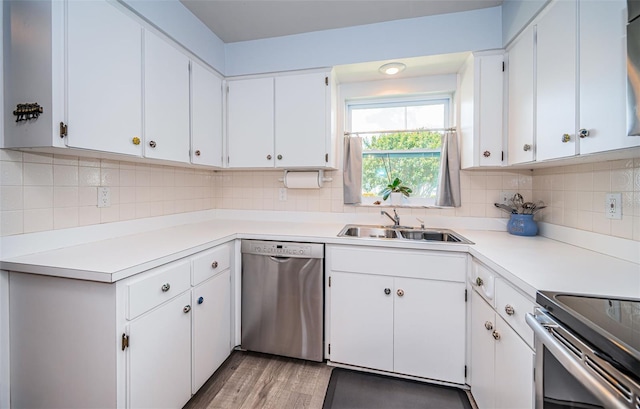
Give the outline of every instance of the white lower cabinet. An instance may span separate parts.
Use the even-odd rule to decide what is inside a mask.
[[[331,282],[328,291],[330,307],[330,360],[333,362],[461,384],[465,383],[465,285],[466,255],[441,252],[431,252],[374,248],[360,248],[353,246],[327,246],[327,267]]]
[[[13,407],[46,408],[56,407],[73,408],[181,408],[231,353],[231,276],[232,244],[224,244],[113,283],[89,281],[10,272],[10,323],[11,398]]]
[[[509,301],[504,305],[498,297],[496,303],[499,313],[476,292],[472,290],[470,334],[471,352],[470,373],[471,390],[479,409],[532,409],[534,405],[534,352],[528,342],[523,339],[519,333],[509,325],[502,315],[507,315],[509,320],[519,323],[532,305],[513,289],[499,279],[495,294],[504,293]],[[529,339],[529,334],[524,332],[523,337]]]

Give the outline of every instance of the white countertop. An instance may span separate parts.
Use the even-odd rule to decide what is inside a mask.
[[[0,260],[0,268],[7,270],[105,282],[114,282],[133,275],[234,239],[260,239],[410,248],[427,250],[432,249],[468,252],[533,298],[536,290],[546,290],[598,294],[611,296],[640,298],[640,265],[635,263],[539,236],[533,237],[514,236],[502,231],[490,231],[454,229],[476,244],[470,245],[460,244],[422,243],[377,239],[337,238],[345,223],[332,221],[327,223],[305,221],[283,222],[224,219],[211,219],[109,238],[71,246],[8,258]]]

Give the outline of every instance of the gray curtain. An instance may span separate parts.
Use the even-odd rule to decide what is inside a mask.
[[[362,137],[356,136],[345,136],[344,141],[344,164],[343,168],[344,204],[359,204],[361,200],[362,172]]]
[[[442,143],[441,158],[440,177],[437,191],[435,204],[438,206],[461,207],[460,182],[460,162],[457,138],[457,133],[455,132],[446,132],[443,136]]]

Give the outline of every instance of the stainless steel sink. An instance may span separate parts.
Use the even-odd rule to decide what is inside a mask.
[[[400,240],[455,243],[468,244],[473,244],[471,241],[451,230],[445,229],[420,229],[401,226],[381,226],[359,225],[347,225],[339,232],[338,237],[374,238]]]

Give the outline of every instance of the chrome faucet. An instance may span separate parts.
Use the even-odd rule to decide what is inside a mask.
[[[383,210],[381,211],[381,215],[385,215],[391,219],[394,223],[394,227],[400,226],[400,218],[398,214],[397,213],[396,209],[393,209],[394,215],[395,216],[391,216],[390,214]]]

